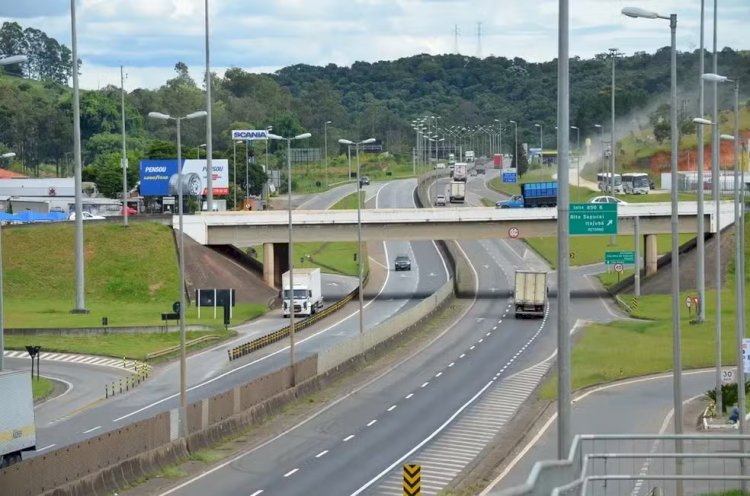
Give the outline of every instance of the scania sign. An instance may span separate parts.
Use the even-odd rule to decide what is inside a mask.
[[[232,130],[232,140],[268,140],[268,131],[264,130]]]

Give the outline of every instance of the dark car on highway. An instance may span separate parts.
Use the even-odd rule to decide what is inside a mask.
[[[395,270],[398,271],[402,270],[411,271],[411,265],[410,258],[405,255],[400,255],[395,258]]]
[[[368,176],[362,176],[360,179],[360,187],[367,185],[370,185],[370,180]]]

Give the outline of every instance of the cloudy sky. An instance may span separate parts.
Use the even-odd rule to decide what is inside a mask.
[[[557,57],[557,0],[210,0],[211,68],[218,73],[231,66],[254,72],[269,72],[295,63],[349,65],[355,61],[389,60],[420,53],[437,54],[455,52],[454,28],[458,30],[458,52],[467,55],[521,57],[531,61],[546,61]],[[81,86],[90,88],[119,83],[119,65],[125,65],[128,76],[126,88],[158,87],[174,74],[173,67],[178,60],[187,63],[196,81],[205,64],[204,43],[204,0],[77,0],[79,57],[83,60]],[[661,14],[678,13],[678,49],[692,50],[699,46],[700,0],[571,0],[571,55],[589,57],[615,47],[628,54],[638,51],[652,52],[670,42],[667,20],[630,19],[620,14],[622,7],[633,5],[656,10]],[[37,28],[70,46],[69,0],[0,0],[0,20]],[[750,0],[719,0],[718,45],[750,50],[750,39],[746,34],[750,11]],[[711,48],[712,1],[707,0],[706,45]],[[476,35],[481,22],[481,47]]]

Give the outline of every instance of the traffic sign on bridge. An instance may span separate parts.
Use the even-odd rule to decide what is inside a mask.
[[[584,203],[582,204],[570,204],[569,219],[569,227],[570,235],[612,235],[617,234],[617,203]]]
[[[610,265],[614,264],[631,265],[635,265],[635,255],[634,251],[605,251],[605,264]]]

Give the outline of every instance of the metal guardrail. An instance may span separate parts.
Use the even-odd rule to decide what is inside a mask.
[[[227,350],[229,360],[231,361],[246,355],[252,352],[279,341],[289,336],[290,327],[288,325],[278,330]],[[295,323],[295,333],[310,326],[321,319],[326,317],[338,310],[348,303],[358,295],[358,288],[356,288],[342,299],[321,311],[305,319]]]
[[[495,492],[486,490],[482,494],[502,496],[582,496],[607,495],[640,496],[661,492],[665,494],[686,495],[717,494],[750,487],[750,453],[746,449],[750,444],[750,435],[650,435],[579,435],[575,437],[567,459],[536,462],[525,484]]]
[[[182,348],[179,344],[174,346],[151,353],[146,354],[145,359],[148,360],[161,357],[178,351]],[[202,342],[216,340],[220,338],[214,335],[207,335],[186,342],[186,348]]]

